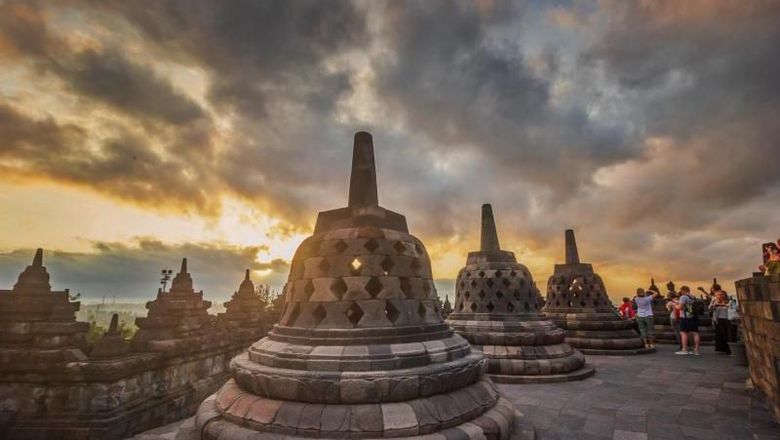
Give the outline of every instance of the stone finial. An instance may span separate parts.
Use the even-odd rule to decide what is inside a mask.
[[[38,248],[36,251],[32,264],[32,267],[37,268],[42,268],[43,266],[42,260],[43,258],[43,252],[42,248]]]
[[[355,134],[354,139],[352,164],[349,193],[349,207],[353,208],[358,207],[363,207],[378,206],[377,183],[374,157],[373,142],[371,134],[362,131]]]
[[[240,284],[237,294],[242,295],[253,295],[255,291],[255,287],[253,283],[250,278],[250,269],[246,269],[245,276],[244,280]]]
[[[576,243],[574,231],[571,229],[567,229],[565,232],[565,252],[566,264],[577,264],[580,262]]]
[[[115,334],[119,332],[118,327],[118,318],[119,318],[117,313],[113,313],[110,324],[107,333],[111,334]]]
[[[172,281],[170,291],[193,291],[193,282],[191,277],[188,272],[187,263],[187,258],[183,258],[182,261],[180,270],[177,274]]]
[[[18,291],[35,292],[51,292],[51,287],[49,281],[50,277],[42,262],[43,256],[43,252],[41,248],[37,248],[36,252],[31,265],[27,266],[23,272],[19,276],[17,282],[14,286],[14,290]]]
[[[481,246],[480,250],[484,252],[487,251],[499,251],[500,249],[495,222],[491,205],[489,204],[482,204]]]

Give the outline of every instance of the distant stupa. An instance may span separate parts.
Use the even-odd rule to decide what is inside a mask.
[[[568,343],[586,354],[611,354],[622,355],[649,353],[655,350],[646,348],[630,320],[622,320],[617,313],[608,296],[603,282],[600,276],[594,272],[591,264],[581,263],[573,230],[565,230],[565,264],[556,264],[553,275],[548,280],[546,303],[543,312],[560,327],[566,330]]]
[[[459,271],[456,281],[456,294],[454,310],[448,320],[451,326],[477,349],[483,351],[488,361],[488,373],[496,382],[521,383],[557,382],[583,379],[594,374],[594,368],[585,365],[585,357],[564,342],[565,332],[541,316],[538,291],[528,269],[517,261],[513,252],[501,250],[491,205],[482,205],[481,247],[479,251],[469,252],[465,266]]]

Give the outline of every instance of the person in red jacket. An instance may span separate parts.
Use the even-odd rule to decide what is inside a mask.
[[[631,301],[628,297],[624,297],[623,302],[619,308],[618,312],[623,319],[635,319],[636,312]]]

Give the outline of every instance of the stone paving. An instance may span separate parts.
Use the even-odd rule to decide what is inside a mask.
[[[704,349],[701,356],[675,356],[673,346],[658,346],[658,353],[649,355],[624,357],[612,356],[588,356],[588,363],[596,367],[597,375],[584,381],[546,384],[510,385],[498,384],[499,388],[535,426],[537,440],[579,439],[586,440],[656,440],[698,439],[705,440],[780,439],[780,426],[773,421],[757,392],[746,388],[747,368],[734,365],[734,358],[716,354],[709,348]]]

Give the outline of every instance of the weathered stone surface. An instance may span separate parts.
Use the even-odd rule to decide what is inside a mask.
[[[740,317],[743,327],[742,335],[745,343],[748,359],[750,377],[755,386],[765,395],[766,399],[773,411],[775,419],[780,423],[780,276],[774,275],[769,276],[758,275],[736,282],[736,289],[740,310]]]
[[[372,141],[368,132],[356,134],[348,207],[319,213],[313,235],[302,242],[292,259],[289,279],[284,289],[285,303],[280,320],[266,336],[232,361],[233,379],[200,411],[210,414],[215,407],[221,416],[197,418],[205,439],[272,438],[390,438],[426,435],[457,427],[468,438],[507,439],[514,413],[505,411],[491,382],[482,376],[485,360],[443,322],[430,267],[430,259],[422,243],[408,232],[404,216],[378,206]],[[231,399],[237,388],[243,393],[281,402],[274,418],[253,419],[251,410],[243,415],[232,414],[234,408],[221,406],[222,394]],[[493,423],[469,423],[488,414]],[[483,391],[464,391],[476,388]]]
[[[448,323],[476,348],[483,351],[488,361],[488,372],[494,380],[503,382],[556,381],[580,379],[593,375],[594,370],[586,366],[584,356],[564,342],[565,333],[550,321],[544,319],[539,312],[538,290],[528,269],[517,261],[513,253],[501,250],[491,206],[487,204],[482,206],[481,250],[468,253],[466,266],[460,270],[456,280],[455,310],[448,316]]]
[[[200,403],[227,379],[229,360],[247,347],[232,338],[225,330],[211,324],[211,318],[199,316],[204,302],[192,291],[189,276],[179,278],[178,286],[188,287],[193,297],[187,298],[187,290],[175,292],[162,308],[156,301],[149,307],[157,314],[148,327],[147,338],[134,352],[119,332],[117,315],[113,317],[110,327],[90,348],[83,337],[89,325],[75,320],[78,303],[70,302],[67,291],[51,291],[48,274],[42,264],[42,253],[39,249],[32,264],[25,270],[12,290],[0,290],[0,437],[17,439],[62,438],[118,439],[184,418],[194,413]],[[163,309],[179,307],[183,306],[167,317],[160,314]]]
[[[573,230],[567,230],[565,234],[566,247],[566,264],[555,264],[554,272],[548,281],[545,305],[543,309],[544,314],[557,325],[566,331],[566,342],[586,354],[605,354],[624,355],[648,353],[654,350],[645,348],[640,336],[634,329],[631,321],[621,319],[607,295],[605,286],[600,276],[594,272],[591,265],[580,262]]]

